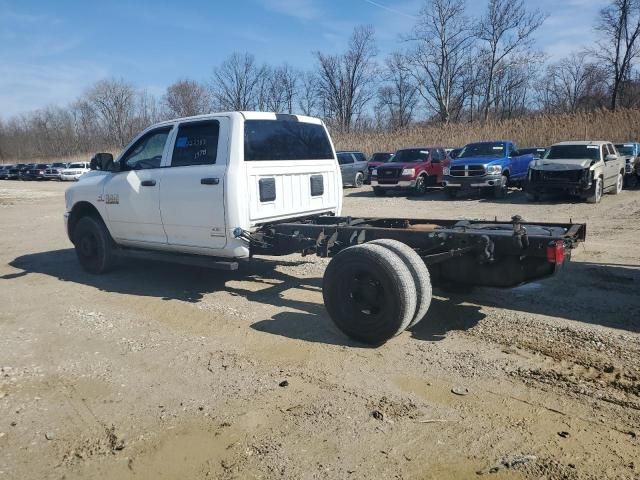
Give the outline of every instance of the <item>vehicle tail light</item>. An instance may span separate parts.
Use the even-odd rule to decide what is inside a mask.
[[[559,240],[550,243],[547,247],[547,258],[549,262],[555,264],[560,265],[564,262],[565,256],[565,246],[563,240]]]

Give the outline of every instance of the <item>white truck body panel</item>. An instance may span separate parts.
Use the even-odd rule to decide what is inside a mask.
[[[340,215],[342,206],[342,180],[333,145],[322,121],[310,117],[251,112],[231,112],[178,119],[151,126],[135,138],[116,159],[115,163],[124,165],[149,143],[149,137],[166,138],[166,142],[152,159],[144,159],[144,168],[113,172],[91,171],[66,191],[66,220],[80,202],[89,203],[96,208],[117,244],[124,246],[233,258],[245,258],[250,254],[246,243],[234,237],[233,232],[237,227],[250,231],[265,223],[322,214]],[[329,146],[327,158],[272,160],[268,158],[245,160],[246,122],[252,120],[283,122],[288,126],[311,124],[321,127]],[[180,164],[173,156],[182,154],[180,148],[195,148],[186,132],[192,127],[197,129],[199,125],[206,129],[217,124],[217,147],[214,163],[200,164]],[[260,198],[260,180],[275,186],[275,198],[266,200]],[[311,195],[311,176],[321,176],[324,188],[321,194]],[[211,154],[210,145],[204,142],[201,151]],[[286,150],[286,144],[276,146]]]

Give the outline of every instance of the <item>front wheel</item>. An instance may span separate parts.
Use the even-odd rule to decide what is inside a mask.
[[[332,320],[341,331],[354,340],[373,345],[380,345],[405,330],[413,319],[416,311],[416,286],[409,268],[397,254],[381,245],[363,244],[344,249],[333,258],[327,267],[323,279],[323,297],[325,306]]]
[[[497,198],[502,198],[506,197],[507,193],[508,185],[508,178],[506,175],[502,175],[501,179],[499,184],[494,187],[494,197]]]
[[[594,181],[589,194],[586,198],[586,201],[589,203],[596,204],[600,202],[602,197],[603,190],[602,177],[597,177]]]
[[[623,189],[624,182],[624,178],[623,174],[619,173],[618,174],[617,176],[615,188],[612,193],[615,195],[617,195],[621,193]]]
[[[363,186],[364,180],[364,176],[362,172],[358,172],[355,177],[354,180],[354,187],[359,188]]]
[[[89,216],[85,216],[78,221],[73,232],[73,241],[78,259],[84,270],[90,273],[99,274],[108,272],[113,266],[115,262],[115,256],[113,250],[112,239],[105,225],[100,219]]]
[[[414,188],[412,192],[411,193],[415,196],[421,196],[425,194],[427,190],[427,186],[425,177],[424,176],[420,176],[416,179],[416,183]]]

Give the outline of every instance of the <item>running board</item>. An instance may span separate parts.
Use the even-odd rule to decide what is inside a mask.
[[[159,251],[124,248],[117,248],[114,252],[117,256],[121,257],[152,261],[168,262],[177,264],[207,268],[228,271],[236,271],[240,264],[236,261],[202,255],[193,255]]]

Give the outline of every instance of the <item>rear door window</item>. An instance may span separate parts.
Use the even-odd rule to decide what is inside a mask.
[[[246,161],[293,160],[311,160],[330,159],[334,158],[330,142],[323,126],[319,124],[315,124],[290,120],[246,120],[245,124],[244,141],[245,152],[244,157]]]
[[[338,159],[338,163],[341,165],[350,164],[354,163],[354,159],[351,153],[340,153],[338,154],[337,155]]]
[[[175,167],[195,165],[207,165],[216,163],[219,135],[219,122],[215,120],[208,120],[200,122],[192,122],[180,125],[177,133],[171,162],[171,166]]]

